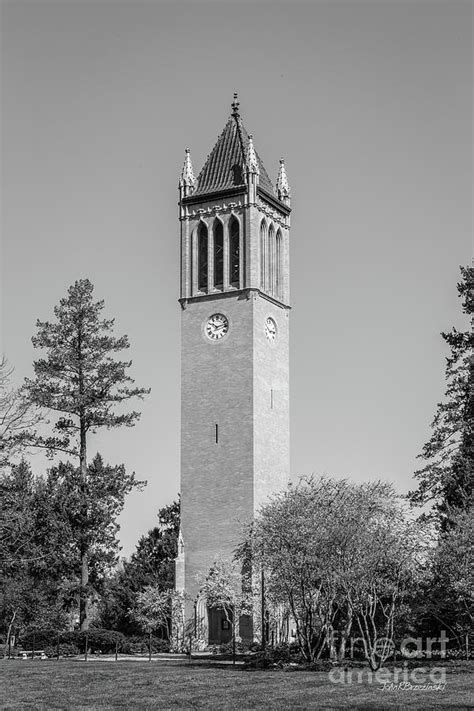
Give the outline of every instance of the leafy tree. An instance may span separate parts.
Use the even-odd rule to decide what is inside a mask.
[[[154,631],[161,630],[165,631],[166,638],[170,639],[171,633],[171,610],[173,591],[169,589],[164,591],[152,586],[146,586],[145,589],[137,594],[135,605],[129,612],[144,631],[150,634]]]
[[[239,628],[242,616],[251,614],[254,601],[250,587],[246,585],[242,575],[242,571],[235,561],[229,561],[219,558],[214,561],[207,574],[200,581],[200,594],[205,598],[207,607],[222,610],[226,619],[230,623],[232,631],[232,637],[235,643]]]
[[[31,508],[30,504],[33,482],[33,476],[31,470],[24,460],[19,466],[10,471],[5,469],[0,472],[0,626],[6,634],[6,643],[7,647],[15,623],[22,615],[24,603],[25,576],[18,559],[27,554],[28,544],[32,538],[31,517]]]
[[[227,621],[231,622],[234,616],[235,608],[240,606],[241,596],[241,576],[236,566],[228,561],[221,559],[217,559],[210,568],[208,574],[200,581],[200,593],[205,597],[208,607],[219,609],[223,611]]]
[[[96,455],[89,467],[87,486],[88,505],[88,519],[83,521],[79,485],[80,471],[69,462],[51,468],[45,476],[33,477],[29,465],[24,461],[0,477],[0,500],[5,523],[0,529],[0,623],[5,629],[8,616],[14,616],[16,628],[33,625],[63,627],[76,609],[80,587],[80,551],[78,545],[79,537],[86,534],[89,548],[89,590],[99,595],[103,588],[104,580],[117,561],[119,549],[117,537],[118,527],[117,519],[123,508],[125,497],[130,490],[142,484],[136,481],[134,475],[126,475],[123,465],[112,467],[104,463],[101,455]]]
[[[58,519],[53,519],[53,511],[47,498],[42,506],[43,479],[34,477],[27,462],[23,460],[18,464],[0,474],[0,628],[5,632],[7,644],[13,630],[20,631],[27,626],[51,624],[60,629],[67,623],[62,604],[62,578],[57,571],[57,560],[60,555],[54,533],[61,528]],[[51,536],[45,526],[45,521],[50,528]]]
[[[124,568],[124,561],[121,561],[116,568],[115,572],[104,581],[104,588],[98,604],[98,615],[97,622],[102,628],[117,630],[127,635],[135,635],[141,633],[141,628],[133,617],[130,616],[130,609],[133,609],[138,591],[135,581],[128,576]]]
[[[470,509],[472,502],[474,463],[474,361],[473,357],[474,335],[472,329],[462,332],[454,328],[449,332],[440,334],[451,351],[446,360],[446,375],[447,387],[444,401],[438,404],[436,414],[432,424],[432,433],[430,439],[424,446],[420,456],[427,464],[414,474],[419,482],[418,489],[409,494],[413,503],[422,504],[430,500],[435,503],[435,509],[440,517],[444,528],[449,525],[449,520],[457,509],[466,510]],[[462,311],[472,318],[474,313],[474,267],[461,267],[462,280],[457,286],[459,295],[462,299]]]
[[[31,469],[26,460],[22,460],[18,465],[0,472],[0,570],[4,573],[15,567],[18,560],[25,552],[33,534],[31,523],[32,508],[31,503],[33,488],[33,476]]]
[[[460,510],[453,518],[451,528],[441,535],[434,557],[434,579],[429,600],[441,619],[450,619],[452,627],[463,641],[467,660],[469,656],[469,640],[473,633],[474,613],[474,520],[470,512]]]
[[[99,618],[102,625],[112,629],[117,629],[127,634],[135,634],[139,632],[136,619],[129,614],[130,609],[134,609],[137,595],[148,587],[163,592],[174,589],[174,572],[180,521],[180,499],[160,509],[158,513],[159,525],[150,530],[147,535],[140,538],[135,551],[129,560],[123,560],[113,576],[107,580],[99,605]]]
[[[56,322],[37,321],[37,333],[32,340],[34,347],[44,350],[45,356],[34,362],[35,378],[25,380],[25,390],[31,403],[58,413],[51,437],[45,437],[36,433],[30,438],[33,444],[46,448],[49,452],[64,451],[78,455],[80,479],[78,485],[81,509],[79,520],[79,549],[81,562],[80,585],[80,627],[86,630],[89,624],[88,601],[90,560],[93,553],[88,528],[90,502],[88,494],[87,436],[102,427],[134,426],[140,415],[135,411],[125,413],[116,411],[117,406],[133,397],[142,398],[149,390],[132,386],[134,380],[126,373],[132,362],[114,360],[113,355],[130,347],[126,336],[116,338],[112,335],[114,320],[101,319],[104,301],[93,302],[93,286],[88,279],[76,281],[68,290],[68,294],[54,310]]]
[[[0,468],[4,467],[11,463],[22,450],[27,430],[39,422],[38,413],[33,412],[31,405],[24,397],[21,391],[11,387],[11,377],[13,370],[9,367],[5,358],[0,361]]]
[[[250,540],[254,572],[264,569],[266,605],[285,608],[295,622],[297,638],[304,657],[309,661],[319,658],[325,649],[333,657],[344,658],[347,641],[353,629],[362,637],[364,655],[374,669],[382,663],[392,645],[404,601],[414,587],[424,552],[424,541],[417,527],[408,521],[401,502],[390,485],[378,482],[359,485],[323,478],[319,480],[310,479],[288,489],[262,508],[253,525]],[[390,643],[380,648],[381,638],[386,638]]]
[[[149,531],[147,535],[140,538],[135,551],[132,555],[130,561],[124,564],[128,575],[134,578],[137,584],[141,587],[152,584],[162,590],[174,588],[175,564],[180,523],[180,503],[179,499],[171,504],[160,509],[158,513],[159,526],[155,527]]]
[[[424,637],[436,636],[440,627],[446,630],[449,638],[456,642],[459,650],[464,650],[468,660],[473,632],[474,614],[474,519],[469,511],[459,510],[451,516],[450,527],[440,533],[437,545],[432,551],[430,570],[415,604],[417,634]]]
[[[419,588],[426,570],[427,551],[429,540],[419,522],[407,520],[402,507],[397,503],[391,511],[384,509],[369,519],[367,528],[363,533],[363,540],[359,540],[359,547],[348,575],[344,572],[342,576],[343,595],[353,615],[354,623],[362,641],[363,653],[373,671],[379,668],[394,651],[397,634],[397,623],[403,622],[406,604],[411,602],[414,594]]]

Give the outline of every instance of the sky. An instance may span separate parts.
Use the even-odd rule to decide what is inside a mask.
[[[123,555],[131,555],[140,536],[156,524],[158,509],[174,500],[179,490],[180,394],[180,346],[178,180],[187,146],[197,175],[227,120],[234,91],[238,91],[243,121],[273,181],[283,155],[292,191],[290,401],[291,477],[324,474],[360,481],[379,479],[392,481],[401,493],[413,488],[413,474],[436,407],[444,392],[445,348],[439,332],[467,326],[456,291],[460,265],[469,263],[472,253],[472,2],[404,0],[300,2],[257,1],[44,1],[4,0],[1,4],[2,237],[0,350],[15,368],[15,383],[32,374],[32,361],[40,355],[31,344],[37,318],[51,320],[54,307],[77,278],[90,278],[107,316],[116,318],[115,333],[128,335],[135,383],[153,390],[138,407],[143,414],[136,428],[97,434],[88,451],[99,450],[111,464],[121,463],[149,482],[145,492],[130,495],[120,520]],[[35,454],[32,468],[39,474],[47,464]]]

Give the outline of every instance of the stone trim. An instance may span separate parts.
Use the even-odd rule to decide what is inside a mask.
[[[259,289],[255,288],[234,289],[230,288],[230,290],[225,292],[216,291],[209,294],[204,294],[191,297],[187,297],[179,298],[178,301],[180,303],[182,310],[186,309],[187,304],[209,301],[216,301],[221,299],[232,298],[239,296],[245,297],[247,300],[260,296],[268,301],[285,310],[291,310],[291,306],[285,304],[278,299],[270,295],[265,293]]]

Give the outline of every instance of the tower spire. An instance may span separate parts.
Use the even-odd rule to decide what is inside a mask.
[[[252,173],[259,175],[260,171],[258,161],[253,142],[253,138],[252,134],[249,134],[248,139],[248,145],[246,159],[247,166],[247,170]]]
[[[192,164],[190,154],[190,149],[186,147],[185,152],[185,158],[180,180],[180,187],[184,187],[188,189],[191,193],[194,189],[196,181],[194,176]]]
[[[281,157],[279,171],[276,184],[276,188],[278,197],[281,201],[287,204],[289,203],[291,194],[285,167],[284,161]]]

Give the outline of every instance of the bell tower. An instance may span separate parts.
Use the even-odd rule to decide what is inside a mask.
[[[289,477],[289,269],[290,192],[283,159],[281,160],[275,189],[242,122],[236,94],[231,115],[196,179],[188,148],[179,184],[179,214],[181,233],[181,405],[181,528],[179,552],[176,564],[176,589],[186,593],[186,619],[195,615],[194,603],[199,604],[198,615],[205,627],[209,643],[225,642],[230,634],[199,597],[198,575],[206,575],[217,557],[231,559],[243,525],[251,520],[269,495],[286,487]],[[240,630],[243,636],[251,635],[251,631]]]

